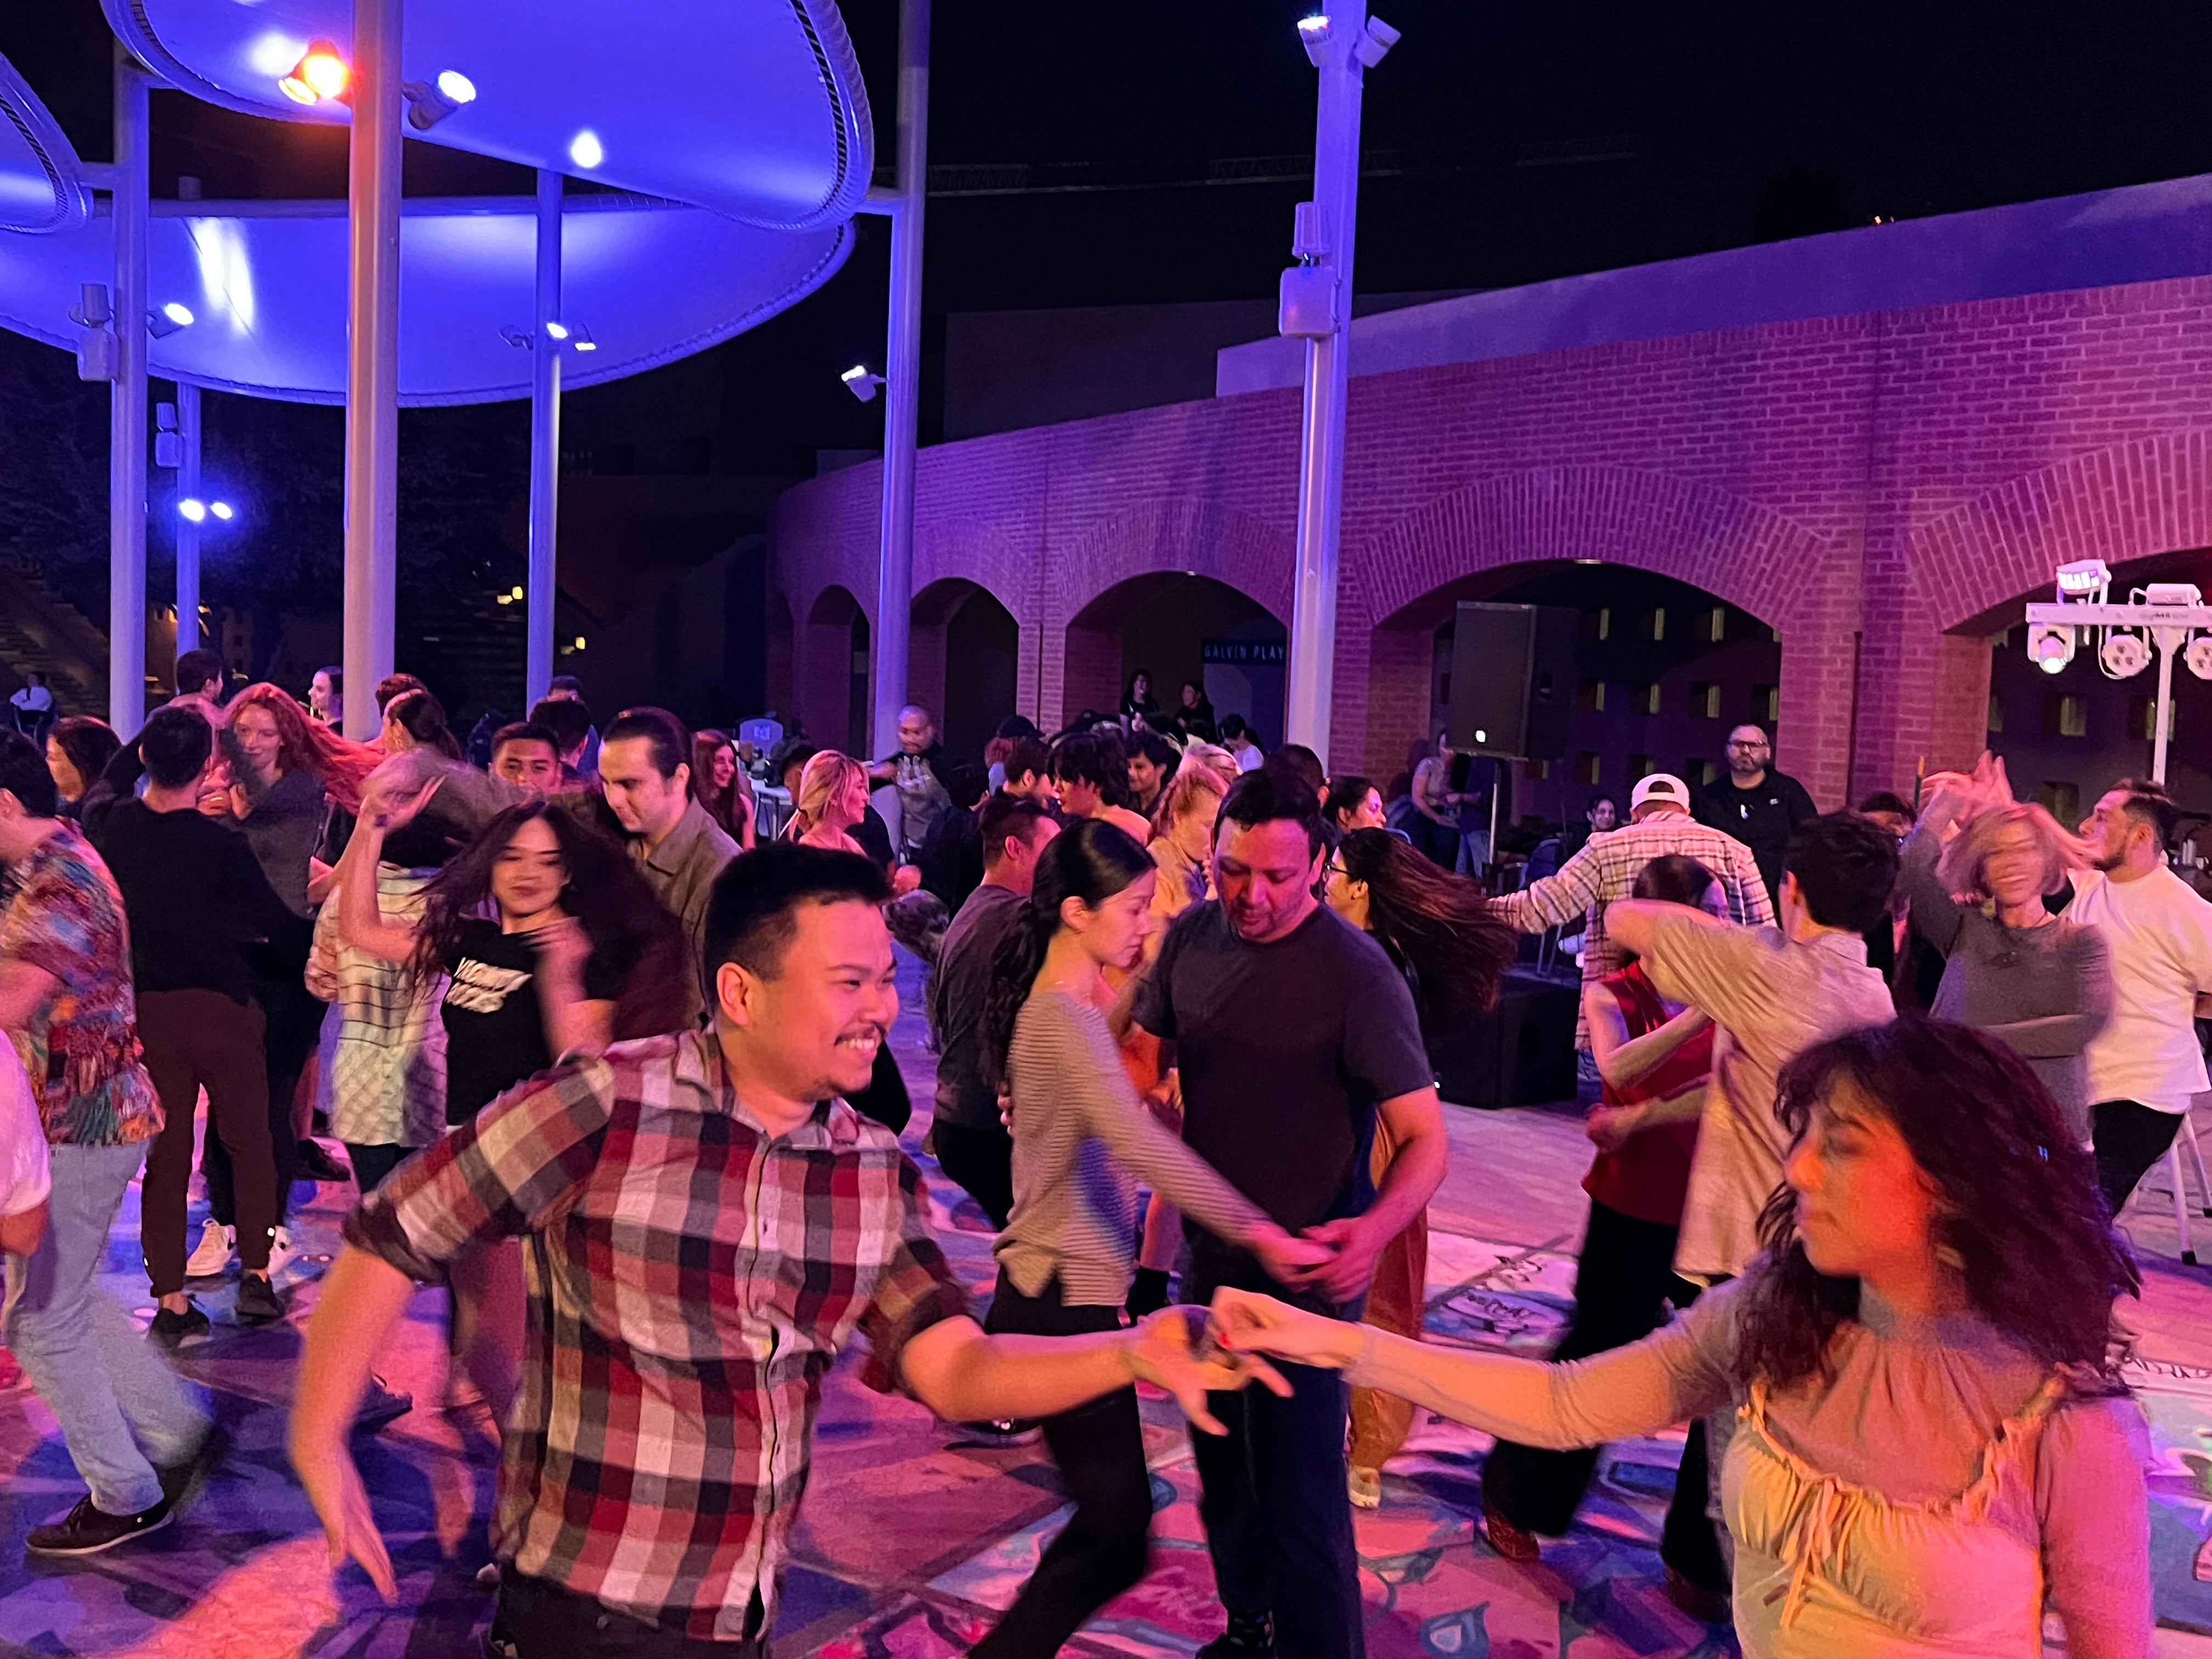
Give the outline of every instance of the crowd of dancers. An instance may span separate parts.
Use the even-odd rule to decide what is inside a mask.
[[[1418,1409],[1486,1430],[1483,1525],[1497,1552],[1528,1561],[1570,1526],[1605,1441],[1692,1423],[1661,1549],[1671,1595],[1763,1656],[2033,1653],[2053,1612],[2075,1654],[2147,1655],[2150,1632],[2143,1424],[2124,1385],[2115,1304],[2139,1282],[2112,1218],[2208,1083],[2194,1016],[2212,989],[2212,908],[2169,866],[2178,815],[2154,786],[2120,783],[2075,832],[2014,799],[1999,762],[1795,824],[1771,861],[1692,812],[1686,786],[1656,774],[1554,873],[1497,896],[1387,823],[1382,792],[1194,701],[1164,716],[1140,676],[1120,711],[1055,738],[1010,720],[977,767],[949,760],[924,709],[905,711],[896,753],[872,762],[787,739],[763,760],[791,806],[773,837],[738,744],[641,707],[599,729],[572,690],[465,747],[420,682],[386,681],[376,743],[337,735],[334,670],[301,702],[270,684],[222,696],[220,664],[185,659],[175,697],[128,744],[86,720],[0,739],[0,1016],[23,1066],[0,1070],[6,1343],[58,1421],[88,1495],[27,1539],[34,1553],[81,1555],[124,1545],[180,1515],[225,1448],[165,1354],[210,1334],[198,1297],[235,1269],[230,1320],[280,1322],[295,1180],[350,1179],[361,1193],[307,1327],[288,1445],[334,1554],[396,1589],[349,1436],[410,1407],[375,1373],[383,1342],[420,1284],[447,1291],[453,1395],[483,1401],[502,1432],[489,1647],[495,1656],[766,1654],[826,1368],[860,1336],[870,1386],[907,1393],[963,1432],[1045,1441],[1073,1511],[978,1654],[1048,1656],[1146,1571],[1152,1504],[1136,1385],[1164,1388],[1190,1419],[1223,1625],[1208,1659],[1341,1659],[1364,1651],[1353,1510],[1375,1506]],[[1431,1047],[1494,1003],[1523,932],[1584,927],[1581,1036],[1600,1082],[1573,1323],[1549,1363],[1423,1345],[1427,1209],[1449,1161]],[[937,1080],[927,1147],[997,1231],[998,1284],[979,1319],[933,1234],[891,1054],[896,936],[925,957]],[[145,1335],[96,1284],[110,1233],[143,1167],[141,1243],[156,1311]],[[187,1194],[201,1098],[210,1218],[187,1237]]]

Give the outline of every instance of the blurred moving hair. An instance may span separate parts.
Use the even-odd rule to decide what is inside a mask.
[[[1887,790],[1874,792],[1861,801],[1856,809],[1863,816],[1879,812],[1893,814],[1911,822],[1916,820],[1918,815],[1911,805],[1898,793]]]
[[[1977,811],[1943,848],[1936,866],[1939,878],[1951,892],[1990,896],[1982,882],[1984,863],[2002,831],[2014,825],[2025,825],[2033,836],[2045,867],[2039,890],[2048,896],[2066,888],[2070,872],[2092,867],[2093,860],[2086,843],[2061,826],[2039,804],[2014,802],[2009,805]]]
[[[994,953],[980,1030],[983,1073],[988,1080],[1005,1084],[1006,1059],[1018,1013],[1029,997],[1051,940],[1063,926],[1062,906],[1071,897],[1094,909],[1157,868],[1150,854],[1131,836],[1105,819],[1084,819],[1063,830],[1039,853],[1033,890]]]
[[[386,720],[398,723],[419,746],[432,749],[446,757],[457,762],[464,758],[461,744],[448,726],[446,711],[435,696],[426,690],[409,690],[393,697],[385,708]]]
[[[1203,764],[1194,766],[1187,763],[1179,769],[1164,789],[1152,819],[1155,834],[1164,836],[1191,812],[1204,812],[1210,823],[1218,813],[1221,801],[1230,786],[1213,770]]]
[[[422,972],[436,973],[458,952],[466,923],[492,912],[491,876],[499,857],[523,825],[535,819],[549,825],[558,844],[565,876],[560,905],[583,927],[596,955],[610,966],[623,988],[617,999],[614,1035],[617,1040],[664,1034],[682,1028],[694,979],[682,926],[659,903],[619,843],[588,826],[556,803],[535,799],[509,808],[493,817],[426,888],[417,963]]]
[[[709,985],[721,965],[732,961],[763,980],[779,977],[798,927],[798,912],[805,906],[850,902],[880,907],[892,897],[885,872],[860,854],[775,842],[729,861],[714,884],[703,930],[704,960]]]
[[[386,758],[381,748],[347,739],[333,728],[311,719],[300,703],[279,686],[260,681],[241,690],[224,708],[225,724],[234,728],[239,716],[248,708],[265,708],[275,720],[280,744],[276,770],[281,776],[302,770],[315,775],[331,797],[349,812],[359,811],[361,784]],[[259,788],[258,781],[245,775],[239,779],[251,794]]]
[[[1412,967],[1433,1021],[1458,1020],[1479,1015],[1492,1006],[1507,969],[1518,955],[1518,933],[1492,915],[1481,888],[1468,878],[1443,872],[1402,838],[1384,829],[1363,829],[1346,834],[1335,854],[1350,879],[1367,884],[1370,932],[1397,963]]]
[[[1360,775],[1345,775],[1329,781],[1328,790],[1323,800],[1323,818],[1328,828],[1340,833],[1346,833],[1344,819],[1364,805],[1367,794],[1376,787],[1371,780]]]
[[[1864,934],[1885,917],[1899,866],[1899,848],[1892,836],[1871,820],[1856,812],[1837,811],[1805,820],[1791,833],[1784,851],[1784,873],[1796,877],[1806,908],[1815,924]],[[1772,895],[1778,911],[1781,895]]]
[[[1972,1311],[2047,1366],[2065,1369],[2079,1394],[2124,1393],[2118,1368],[2127,1349],[2112,1313],[2118,1297],[2140,1294],[2141,1273],[2112,1224],[2096,1181],[2093,1156],[2075,1144],[2056,1103],[2032,1071],[2005,1043],[1967,1026],[1906,1012],[1893,1022],[1852,1030],[1802,1051],[1781,1073],[1776,1112],[1794,1137],[1802,1137],[1815,1104],[1847,1090],[1846,1105],[1871,1107],[1892,1121],[1941,1197],[1935,1247],[1960,1272]],[[1825,1370],[1829,1342],[1843,1322],[1859,1317],[1860,1280],[1819,1273],[1796,1237],[1795,1196],[1785,1184],[1768,1200],[1759,1226],[1765,1253],[1751,1268],[1740,1309],[1743,1375],[1779,1388]]]
[[[104,721],[91,716],[72,715],[59,719],[48,733],[49,741],[58,747],[79,775],[82,788],[88,789],[99,781],[122,746],[116,732]]]
[[[166,788],[183,788],[198,781],[214,751],[215,736],[211,725],[198,709],[163,708],[149,715],[140,736],[139,749],[147,775],[155,785]]]

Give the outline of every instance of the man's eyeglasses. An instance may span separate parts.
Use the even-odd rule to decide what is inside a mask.
[[[1766,750],[1770,745],[1763,742],[1736,740],[1730,739],[1727,744],[1728,749],[1751,751],[1759,751]]]

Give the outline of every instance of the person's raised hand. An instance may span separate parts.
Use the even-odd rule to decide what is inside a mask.
[[[1643,1114],[1639,1108],[1634,1105],[1614,1107],[1600,1105],[1592,1108],[1586,1116],[1585,1133],[1589,1140],[1603,1152],[1617,1152],[1639,1128]]]
[[[1329,1247],[1334,1259],[1322,1266],[1303,1270],[1286,1281],[1297,1288],[1318,1287],[1336,1302],[1349,1301],[1364,1293],[1370,1285],[1382,1248],[1388,1242],[1364,1217],[1333,1220],[1304,1230],[1304,1238]]]
[[[918,866],[914,865],[902,865],[895,872],[892,884],[894,893],[900,896],[916,890],[921,885],[922,875]]]
[[[1210,1313],[1210,1330],[1216,1343],[1228,1353],[1244,1356],[1265,1355],[1306,1364],[1340,1370],[1352,1364],[1361,1351],[1363,1338],[1358,1326],[1298,1310],[1273,1297],[1224,1287],[1216,1292]]]
[[[580,969],[592,952],[592,941],[581,921],[568,915],[531,930],[525,935],[540,958],[551,965]]]
[[[1290,1384],[1265,1360],[1227,1352],[1212,1342],[1207,1310],[1199,1307],[1168,1306],[1148,1316],[1133,1331],[1126,1333],[1130,1368],[1135,1380],[1152,1383],[1170,1393],[1192,1424],[1206,1432],[1220,1435],[1227,1430],[1207,1409],[1207,1394],[1237,1390],[1255,1380],[1284,1398],[1291,1395]]]
[[[323,1526],[329,1543],[331,1569],[336,1574],[349,1559],[362,1568],[386,1605],[397,1603],[396,1581],[388,1553],[376,1526],[364,1486],[349,1450],[341,1443],[310,1456],[295,1448],[292,1458],[310,1502]]]
[[[1250,1241],[1249,1248],[1270,1275],[1286,1285],[1301,1282],[1303,1276],[1337,1261],[1338,1252],[1327,1244],[1311,1239],[1295,1237],[1273,1225]]]
[[[380,783],[373,778],[363,790],[363,815],[371,818],[378,829],[388,834],[411,823],[437,793],[444,781],[441,775],[411,791],[396,783]]]

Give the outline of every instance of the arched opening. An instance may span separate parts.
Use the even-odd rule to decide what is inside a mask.
[[[2118,778],[2151,775],[2158,678],[2156,663],[2125,679],[2112,679],[2102,670],[2088,641],[2079,641],[2072,660],[2055,674],[2027,659],[2022,606],[2057,597],[2047,584],[1952,629],[1954,637],[1980,648],[1972,661],[1987,661],[1986,715],[1977,720],[1970,706],[1979,687],[1970,674],[1960,673],[1955,684],[1939,684],[1939,696],[1960,706],[1951,711],[1955,722],[1983,727],[1987,748],[2003,759],[2017,797],[2040,802],[2069,829]],[[2166,774],[2168,791],[2188,809],[2212,807],[2212,690],[2176,662]],[[2191,582],[2212,591],[2212,550],[2188,549],[2113,565],[2112,597],[2117,600],[2152,582]]]
[[[809,613],[803,683],[799,689],[799,714],[808,732],[817,742],[860,756],[868,749],[870,713],[869,674],[870,632],[867,619],[854,595],[842,586],[831,585],[819,594]]]
[[[1765,728],[1776,744],[1778,766],[1790,769],[1785,735],[1777,731],[1782,649],[1776,629],[1691,583],[1639,568],[1575,560],[1502,566],[1453,580],[1409,601],[1377,625],[1370,659],[1370,763],[1376,780],[1402,786],[1414,751],[1443,726],[1449,703],[1456,605],[1468,600],[1560,606],[1578,612],[1573,706],[1565,754],[1511,763],[1508,794],[1499,804],[1502,842],[1505,824],[1529,845],[1547,832],[1579,821],[1595,798],[1611,796],[1624,811],[1635,781],[1652,772],[1674,773],[1694,788],[1725,775],[1725,734],[1735,725],[1753,721]],[[1486,781],[1478,776],[1461,786],[1479,792]]]
[[[928,584],[913,599],[908,696],[935,714],[940,739],[954,756],[980,762],[983,750],[999,724],[1016,706],[1019,629],[1014,616],[991,592],[970,580],[950,578]]]
[[[1118,708],[1130,675],[1141,667],[1153,677],[1153,694],[1164,710],[1172,710],[1186,680],[1202,686],[1218,717],[1242,714],[1270,748],[1283,740],[1287,630],[1283,622],[1247,593],[1214,578],[1181,572],[1155,572],[1124,580],[1097,596],[1071,620],[1066,632],[1062,720],[1072,720],[1085,708],[1106,714]]]

